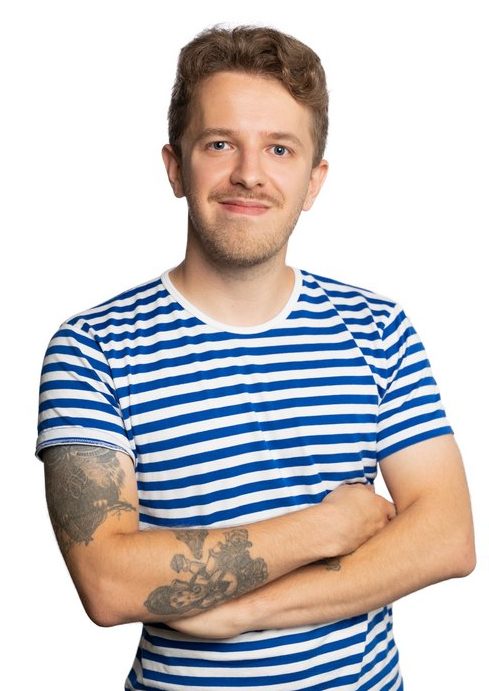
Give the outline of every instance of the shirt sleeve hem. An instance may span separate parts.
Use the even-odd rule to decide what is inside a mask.
[[[385,448],[378,452],[377,459],[379,463],[387,457],[401,450],[420,442],[428,439],[450,434],[454,434],[452,428],[448,425],[442,427],[425,431],[416,435],[401,440],[396,443]]]
[[[136,458],[134,452],[130,447],[127,440],[121,439],[119,436],[103,430],[88,428],[72,427],[66,426],[43,432],[38,438],[35,452],[35,456],[42,461],[41,452],[47,448],[53,446],[71,444],[83,444],[119,450],[127,454],[136,466]]]

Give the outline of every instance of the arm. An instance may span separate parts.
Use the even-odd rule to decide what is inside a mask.
[[[175,622],[175,628],[193,635],[205,637],[210,630],[216,638],[229,637],[248,630],[291,627],[324,623],[361,614],[390,603],[409,593],[441,580],[468,575],[475,566],[474,538],[469,496],[461,458],[453,436],[447,435],[419,443],[392,455],[382,461],[381,466],[384,478],[397,507],[398,515],[382,530],[351,554],[342,558],[332,570],[331,564],[317,564],[304,567],[229,604],[183,622]]]
[[[395,513],[392,505],[362,485],[343,486],[321,503],[293,513],[246,526],[221,529],[139,530],[137,484],[131,459],[121,452],[95,446],[68,445],[50,447],[44,453],[47,503],[54,529],[69,570],[89,616],[101,626],[136,621],[167,621],[201,612],[259,587],[320,558],[351,551],[384,526]]]

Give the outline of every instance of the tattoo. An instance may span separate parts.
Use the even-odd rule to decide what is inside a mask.
[[[149,611],[156,614],[170,614],[181,615],[193,609],[204,610],[256,588],[265,582],[268,577],[266,562],[261,558],[252,559],[248,551],[252,544],[248,539],[248,530],[241,528],[224,531],[225,542],[220,542],[208,549],[206,561],[191,561],[182,554],[175,554],[171,561],[171,568],[182,576],[173,580],[171,584],[160,587],[151,592],[144,604]],[[184,535],[193,531],[179,531],[183,535],[177,537],[188,544],[193,554],[194,541]],[[199,533],[197,540],[202,551],[206,531],[194,531]]]
[[[117,457],[117,451],[101,447],[93,447],[86,445],[62,445],[48,448],[43,455],[45,466],[47,504],[54,530],[62,552],[64,556],[74,544],[88,544],[92,541],[94,533],[110,514],[119,514],[123,511],[136,511],[135,506],[120,499],[120,491],[124,481],[125,474]]]
[[[202,559],[203,555],[203,547],[205,539],[208,535],[208,531],[204,529],[198,530],[183,530],[173,531],[177,539],[183,541],[189,547],[192,554],[196,559]]]
[[[338,571],[341,569],[341,562],[340,558],[336,557],[329,558],[325,558],[316,563],[323,565],[327,570]]]

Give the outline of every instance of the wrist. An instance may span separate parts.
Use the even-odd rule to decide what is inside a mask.
[[[256,621],[256,614],[254,602],[254,596],[255,592],[250,592],[226,603],[222,608],[226,612],[224,617],[225,625],[229,638],[238,636],[248,631],[256,630],[258,627]]]
[[[307,563],[312,563],[327,558],[338,556],[340,547],[340,543],[335,515],[334,506],[324,502],[310,507],[306,511],[310,511],[310,516],[312,520],[311,534],[313,538],[311,545],[312,551],[312,557]]]

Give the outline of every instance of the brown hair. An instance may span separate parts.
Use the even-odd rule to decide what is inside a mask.
[[[319,58],[313,50],[293,37],[269,27],[239,26],[230,29],[215,26],[200,33],[181,50],[168,114],[169,126],[169,140],[177,155],[181,155],[180,141],[189,120],[189,106],[198,82],[217,72],[224,71],[239,71],[277,79],[284,85],[295,99],[311,109],[313,117],[314,166],[319,164],[325,149],[328,126],[328,97],[325,74]]]

